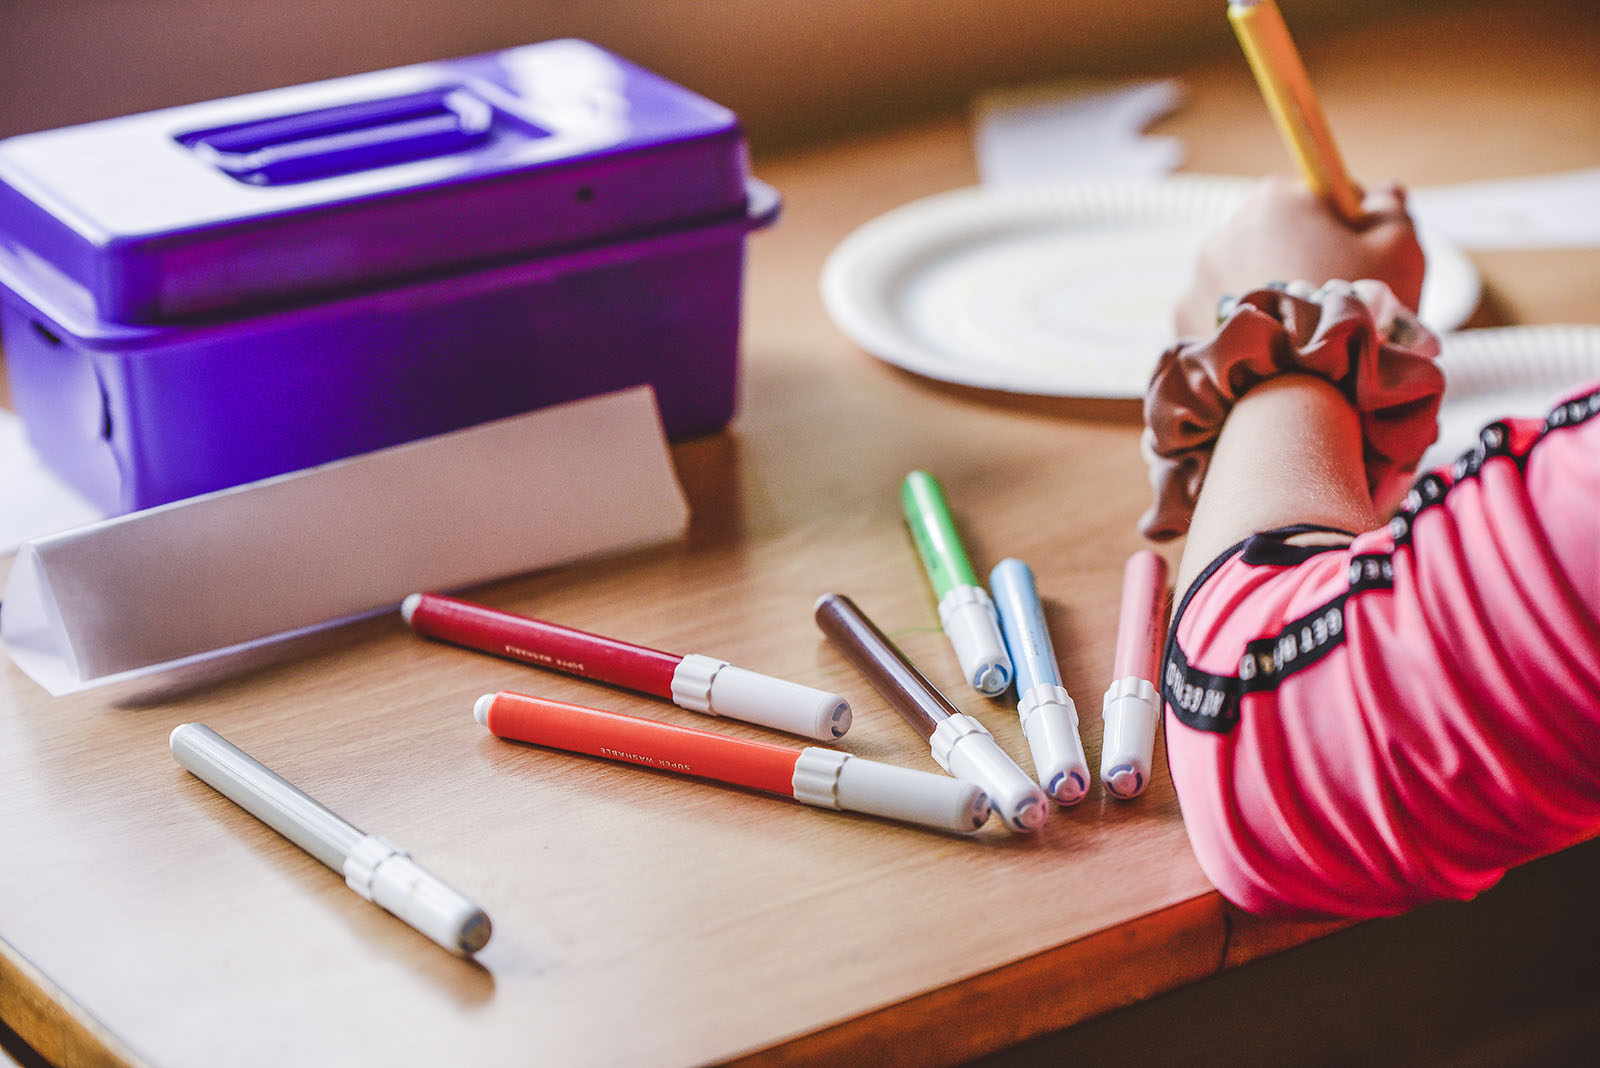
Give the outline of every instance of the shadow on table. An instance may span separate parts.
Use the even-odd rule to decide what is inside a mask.
[[[1470,903],[1433,905],[1394,919],[1368,922],[1145,1003],[968,1063],[962,1068],[1030,1068],[1041,1065],[1128,1063],[1243,1066],[1270,1065],[1456,1066],[1593,1065],[1600,1054],[1600,914],[1594,903],[1600,881],[1600,839],[1516,869],[1497,886]]]

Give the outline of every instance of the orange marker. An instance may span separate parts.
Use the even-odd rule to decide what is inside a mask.
[[[1133,798],[1147,786],[1161,704],[1157,682],[1166,629],[1167,565],[1162,557],[1147,549],[1132,554],[1125,567],[1120,619],[1112,683],[1104,695],[1101,779],[1109,793],[1119,798]]]
[[[505,692],[479,697],[473,715],[497,737],[651,767],[783,795],[819,807],[865,813],[949,831],[972,832],[983,825],[990,811],[989,799],[978,786],[948,777],[884,764],[819,747],[793,748],[530,696]]]

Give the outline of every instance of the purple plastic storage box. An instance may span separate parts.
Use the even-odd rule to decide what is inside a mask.
[[[749,176],[743,135],[733,113],[592,45],[571,39],[322,82],[11,138],[0,143],[0,325],[14,403],[38,452],[69,482],[109,513],[129,511],[579,397],[646,382],[654,386],[667,433],[676,439],[720,429],[733,415],[745,235],[777,215],[777,195]]]

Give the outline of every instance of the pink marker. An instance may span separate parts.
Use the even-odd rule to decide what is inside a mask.
[[[1141,793],[1149,782],[1155,735],[1160,717],[1161,704],[1157,682],[1166,629],[1167,587],[1167,565],[1163,557],[1149,550],[1139,550],[1126,563],[1112,683],[1104,695],[1102,710],[1103,723],[1101,779],[1109,793],[1118,798],[1131,798]]]

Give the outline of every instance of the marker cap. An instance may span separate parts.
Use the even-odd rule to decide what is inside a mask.
[[[1148,784],[1155,737],[1159,716],[1159,697],[1152,683],[1136,676],[1129,676],[1113,682],[1104,695],[1102,708],[1103,728],[1101,779],[1107,791],[1116,797],[1126,799],[1139,795]]]
[[[818,747],[805,747],[794,769],[794,798],[814,806],[865,813],[943,830],[971,833],[984,825],[992,808],[988,797],[978,785],[941,775],[885,764]]]
[[[988,794],[995,809],[1011,830],[1026,833],[1037,830],[1048,816],[1048,801],[1043,791],[1001,748],[987,729],[965,713],[957,713],[942,721],[930,739],[933,756],[942,768],[959,779],[977,784]]]
[[[972,687],[985,696],[998,696],[1010,685],[1013,668],[1001,636],[996,609],[987,592],[978,585],[955,586],[940,600],[938,608],[941,624],[954,650],[963,673]]]
[[[852,722],[852,713],[848,702],[839,695],[736,667],[723,661],[695,653],[683,658],[672,678],[672,700],[681,707],[701,713],[731,718],[811,738],[831,741],[846,734]]]
[[[1060,804],[1073,805],[1082,800],[1089,787],[1089,768],[1078,730],[1079,720],[1074,703],[1063,686],[1041,683],[1024,693],[1019,701],[1018,710],[1040,785]]]
[[[345,858],[343,869],[348,886],[362,897],[382,907],[451,952],[470,957],[489,941],[492,925],[482,909],[420,865],[395,844],[379,836],[367,835],[358,842]]]
[[[420,604],[423,596],[419,593],[413,593],[406,596],[402,601],[400,607],[400,613],[404,622],[410,627],[417,608]]]

